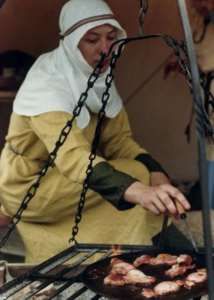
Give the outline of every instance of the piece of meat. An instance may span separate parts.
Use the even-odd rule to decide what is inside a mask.
[[[185,281],[185,287],[188,289],[190,289],[198,284],[200,284],[204,283],[207,279],[207,273],[206,269],[198,269],[197,271],[188,275]]]
[[[153,289],[147,288],[143,288],[141,295],[147,299],[150,299],[156,297],[156,295]]]
[[[175,283],[179,285],[181,287],[183,287],[185,284],[185,280],[179,280],[181,279],[175,281]]]
[[[147,286],[148,286],[156,282],[156,278],[151,276],[148,276],[139,270],[135,269],[131,270],[124,276],[124,278],[127,284],[141,284]]]
[[[198,269],[197,271],[188,275],[186,279],[190,281],[192,281],[196,283],[201,283],[207,280],[207,274],[206,269]]]
[[[133,265],[123,261],[119,259],[112,259],[111,262],[112,270],[111,268],[111,273],[114,274],[120,274],[125,275],[131,270],[136,268]]]
[[[124,276],[119,274],[114,274],[110,273],[109,275],[104,278],[104,283],[105,285],[120,286],[124,286],[126,283],[124,279]]]
[[[149,255],[143,255],[139,257],[137,257],[133,263],[134,267],[138,267],[142,265],[154,265],[152,266],[161,265],[171,265],[178,264],[187,265],[191,265],[192,263],[192,258],[191,256],[186,254],[182,254],[178,256],[164,253],[162,253],[154,257],[153,257]]]
[[[134,266],[137,267],[141,266],[142,265],[150,265],[154,266],[163,265],[171,265],[176,264],[177,260],[177,256],[164,253],[162,253],[156,256],[157,257],[152,257],[148,255],[143,255],[135,259],[135,260],[133,263]]]
[[[177,264],[191,265],[193,260],[191,256],[186,254],[182,254],[178,256],[177,259]]]
[[[152,259],[150,263],[152,265],[171,265],[176,264],[177,260],[177,256],[163,253],[158,255],[157,256],[157,257]]]
[[[183,265],[176,264],[174,265],[169,269],[165,271],[165,275],[171,278],[172,279],[178,276],[184,275],[187,271],[195,268],[195,265],[188,265],[190,266],[186,265],[187,266]]]
[[[154,291],[157,296],[161,296],[177,292],[180,290],[180,286],[175,282],[171,281],[164,281],[158,284],[154,287]]]
[[[133,263],[134,266],[137,267],[138,267],[145,264],[150,264],[150,262],[152,258],[150,255],[143,255],[141,256],[136,258],[134,262]]]
[[[194,287],[196,284],[195,282],[186,280],[185,283],[185,285],[184,285],[186,289],[190,289]]]

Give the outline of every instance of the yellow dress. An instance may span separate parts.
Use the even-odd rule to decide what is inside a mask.
[[[74,124],[72,129],[65,143],[59,151],[54,168],[50,168],[41,183],[40,187],[24,212],[21,220],[18,225],[18,229],[25,245],[27,262],[36,263],[44,260],[68,247],[75,215],[86,170],[92,141],[96,127],[97,115],[93,115],[87,128],[81,130]],[[5,146],[1,154],[0,165],[0,199],[2,211],[8,215],[14,215],[27,191],[36,178],[50,151],[52,151],[60,133],[66,122],[72,118],[70,114],[63,112],[50,112],[32,117],[21,116],[13,113],[11,117],[10,124]],[[151,237],[159,232],[162,221],[162,216],[155,216],[138,206],[124,211],[119,211],[111,204],[94,191],[89,189],[77,238],[77,242],[88,243],[131,244],[151,244]],[[117,169],[130,175],[147,184],[149,183],[149,172],[143,164],[133,159],[139,154],[146,152],[133,140],[126,112],[122,110],[114,119],[106,119],[104,123],[98,153],[93,165],[106,160]]]

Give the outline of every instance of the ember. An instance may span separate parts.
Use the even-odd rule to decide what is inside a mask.
[[[112,252],[111,256],[115,256],[123,254],[122,253],[121,246],[119,245],[113,245],[112,248]]]

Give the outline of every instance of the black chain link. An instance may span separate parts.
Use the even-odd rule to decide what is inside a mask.
[[[103,94],[101,99],[102,105],[97,118],[97,125],[95,131],[94,138],[92,143],[91,152],[89,156],[89,164],[86,171],[86,177],[83,183],[83,188],[81,193],[77,211],[75,215],[75,223],[72,229],[72,236],[69,241],[70,242],[74,242],[76,245],[77,243],[76,237],[79,231],[79,223],[81,222],[82,216],[82,211],[83,211],[86,199],[86,194],[89,188],[89,180],[91,175],[93,171],[93,162],[96,157],[100,139],[103,121],[104,121],[106,115],[105,110],[106,106],[107,106],[110,95],[109,91],[111,87],[114,76],[113,72],[116,65],[116,62],[119,57],[121,53],[122,52],[113,52],[111,59],[110,66],[110,70],[105,79],[106,88]]]
[[[12,218],[11,222],[8,226],[8,230],[3,237],[0,242],[0,249],[5,245],[15,227],[21,219],[22,214],[25,209],[27,209],[28,205],[31,200],[35,195],[40,185],[42,179],[46,174],[49,168],[54,166],[54,162],[57,156],[59,150],[65,142],[72,128],[73,123],[76,118],[80,114],[81,110],[87,99],[89,90],[93,87],[100,74],[103,62],[105,58],[105,55],[102,55],[100,60],[98,64],[93,71],[89,78],[87,82],[87,87],[85,91],[81,95],[78,101],[77,105],[73,111],[73,116],[66,124],[62,130],[57,141],[53,150],[49,155],[44,165],[38,174],[36,181],[31,185],[23,199],[19,208],[16,213]]]
[[[163,36],[164,39],[168,46],[170,46],[174,51],[174,53],[177,58],[178,63],[187,81],[191,94],[193,94],[192,79],[190,68],[188,61],[188,55],[186,47],[186,45],[183,40],[179,42],[170,36],[165,35],[167,36]],[[208,140],[212,142],[214,142],[214,129],[209,116],[209,112],[206,108],[204,103],[196,103],[195,108],[195,110],[200,121],[196,124],[198,132],[199,132],[203,135],[205,135]],[[206,96],[207,90],[207,89],[203,76],[200,76],[200,80],[202,91],[203,89],[204,96]],[[209,106],[213,105],[213,96],[209,91]]]
[[[149,6],[148,1],[149,0],[140,0],[140,5],[139,18],[138,16],[140,27],[140,32],[143,36],[144,32],[144,25],[145,17],[148,11]]]

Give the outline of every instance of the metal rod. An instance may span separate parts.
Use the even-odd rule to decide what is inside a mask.
[[[76,247],[70,247],[53,257],[37,266],[31,271],[7,283],[2,287],[0,289],[0,294],[5,296],[8,297],[12,295],[28,285],[33,281],[29,281],[29,276],[30,276],[32,272],[40,272],[44,274],[44,273],[48,272],[56,267],[56,266],[61,264],[78,254]]]
[[[208,184],[208,164],[206,156],[206,141],[205,134],[203,129],[200,115],[197,109],[203,106],[203,99],[202,92],[196,58],[192,36],[192,34],[189,22],[185,0],[177,0],[183,25],[184,32],[187,45],[188,54],[190,65],[191,72],[192,76],[193,92],[196,108],[196,116],[198,141],[199,155],[199,163],[200,179],[202,194],[203,225],[204,237],[206,253],[206,259],[208,274],[208,285],[209,299],[214,300],[214,276],[212,256],[212,241],[211,226],[210,205],[211,201],[209,193]]]
[[[68,298],[67,299],[67,300],[71,300],[75,299],[85,292],[85,290],[86,292],[88,288],[83,286],[80,290],[77,291],[72,295]]]
[[[66,279],[64,277],[67,273],[68,273],[77,268],[84,262],[98,252],[96,251],[98,250],[93,250],[89,253],[81,257],[68,267],[64,269],[57,274],[58,278],[59,281],[60,279],[61,276],[62,280]],[[49,279],[47,274],[47,278],[46,281],[40,284],[35,288],[33,292],[29,293],[29,297],[28,295],[24,300],[31,299],[31,296],[35,295],[40,291],[52,283],[54,283],[56,280],[54,276],[50,276],[50,278]],[[43,279],[44,273],[45,272],[40,271],[40,273],[39,273],[35,271],[31,271],[29,275],[28,273],[28,278],[32,280],[31,282],[33,282],[39,280],[40,276],[39,276],[41,273],[41,280]],[[69,281],[69,285],[71,285],[77,278],[80,272],[79,273],[74,275],[73,278],[73,282],[69,277],[67,280]],[[36,275],[34,278],[34,274]]]
[[[75,283],[77,283],[73,280],[71,281],[70,281],[64,284],[58,289],[57,290],[54,294],[53,297],[49,298],[52,299],[57,299],[57,296],[61,294],[62,292],[67,291],[65,290],[69,288]],[[82,288],[82,287],[83,286],[79,287]]]

